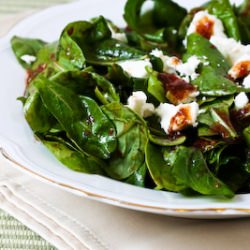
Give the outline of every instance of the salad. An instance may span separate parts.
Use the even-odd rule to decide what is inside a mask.
[[[87,21],[78,21],[67,24],[57,42],[48,43],[39,39],[24,38],[15,36],[11,39],[12,48],[17,59],[27,72],[25,95],[18,98],[23,104],[24,115],[35,136],[54,154],[57,159],[72,170],[90,174],[97,174],[142,187],[181,193],[185,195],[217,195],[231,198],[236,193],[250,193],[250,4],[250,0],[244,0],[240,6],[231,5],[229,0],[213,0],[189,11],[170,0],[153,0],[151,8],[145,9],[146,0],[127,0],[124,10],[124,18],[127,24],[127,28],[119,28],[112,21],[100,16]]]

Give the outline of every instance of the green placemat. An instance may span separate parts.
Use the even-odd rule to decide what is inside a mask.
[[[7,250],[22,250],[31,249],[48,250],[52,250],[56,249],[43,239],[35,233],[22,224],[17,220],[13,217],[4,212],[5,211],[0,210],[0,249]]]

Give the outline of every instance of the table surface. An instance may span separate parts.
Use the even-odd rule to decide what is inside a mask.
[[[51,250],[56,249],[34,232],[25,226],[13,217],[9,215],[4,211],[0,210],[0,248],[5,250],[10,249],[28,249]],[[33,0],[0,0],[0,35],[3,36],[14,24],[16,22],[21,19],[26,15],[44,8],[49,6],[67,2],[71,0],[45,0],[41,1]],[[8,20],[8,22],[5,21]]]

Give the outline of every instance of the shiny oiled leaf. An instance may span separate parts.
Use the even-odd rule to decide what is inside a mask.
[[[145,161],[145,155],[144,151],[145,145],[147,141],[147,129],[145,123],[132,111],[128,108],[119,103],[112,103],[101,107],[104,112],[114,124],[117,132],[118,142],[118,146],[108,161],[108,165],[106,169],[106,173],[113,178],[121,180],[129,177],[133,174],[142,166]]]
[[[44,104],[55,118],[56,118],[69,137],[76,145],[80,149],[88,153],[104,159],[109,157],[116,147],[116,136],[114,126],[95,102],[95,101],[90,98],[77,96],[73,91],[54,82],[44,79],[40,79],[36,81],[35,85],[38,89],[42,100]]]

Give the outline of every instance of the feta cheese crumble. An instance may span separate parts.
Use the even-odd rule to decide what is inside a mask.
[[[248,76],[244,78],[242,85],[246,88],[250,88],[250,73]]]
[[[222,21],[215,16],[210,14],[206,11],[200,11],[195,14],[193,19],[187,31],[187,36],[193,33],[201,33],[201,35],[206,36],[209,40],[211,36],[222,37],[226,37],[225,32],[224,34],[224,29]],[[186,45],[186,41],[184,41],[184,45]],[[207,34],[208,31],[210,33],[208,34]],[[205,35],[204,32],[206,32],[206,33]]]
[[[149,59],[146,59],[142,60],[132,60],[122,61],[117,63],[124,71],[132,77],[139,78],[146,78],[148,75],[148,71],[147,73],[146,67],[152,68],[152,64],[151,64]]]
[[[249,100],[247,96],[244,92],[239,93],[235,98],[234,101],[236,109],[241,109],[243,108],[248,104]]]
[[[128,99],[128,107],[138,114],[138,115],[142,117],[146,117],[150,116],[154,113],[155,109],[154,105],[150,103],[147,103],[147,98],[146,94],[142,91],[135,91],[137,92],[133,92],[131,96]]]
[[[226,38],[214,36],[212,36],[210,40],[210,41],[221,53],[229,62],[233,65],[243,59],[245,56],[250,54],[250,45],[244,45],[237,41],[232,38]]]
[[[36,57],[32,55],[24,55],[20,57],[20,59],[28,64],[30,64],[34,62],[35,60],[36,62]]]
[[[161,59],[163,63],[163,71],[170,74],[174,74],[179,73],[179,74],[185,81],[190,82],[190,79],[193,80],[197,78],[200,75],[196,73],[196,70],[198,66],[201,62],[196,56],[191,56],[186,63],[183,63],[179,58],[175,57],[171,57],[164,55],[162,51],[157,49],[154,49],[150,54]]]
[[[193,80],[195,79],[200,75],[196,73],[196,70],[199,65],[202,62],[195,56],[191,56],[187,61],[186,63],[180,63],[176,65],[176,69],[178,73],[179,72],[182,77],[185,77],[182,79],[184,79],[188,82],[191,80],[189,79]]]
[[[179,131],[186,127],[187,126],[191,125],[192,126],[197,126],[196,122],[199,110],[199,105],[195,102],[191,102],[193,103],[185,104],[180,104],[176,106],[168,103],[161,103],[160,106],[156,109],[156,113],[161,119],[161,126],[166,133],[167,134],[171,133],[172,132]]]

